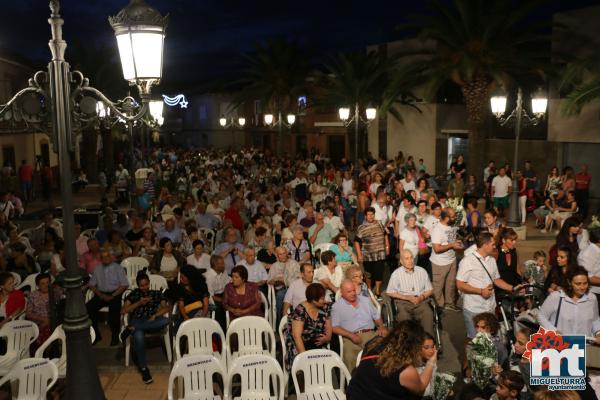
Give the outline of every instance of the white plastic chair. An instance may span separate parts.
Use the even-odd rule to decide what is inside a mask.
[[[87,229],[81,232],[80,236],[83,236],[89,238],[95,238],[95,237],[97,230],[97,229],[93,228],[95,229]]]
[[[350,373],[339,356],[334,351],[323,349],[315,349],[306,351],[297,355],[294,359],[291,371],[294,384],[298,400],[316,399],[325,398],[346,399],[344,386],[351,380]],[[340,386],[337,390],[334,386],[334,374],[333,372],[337,367],[340,371]],[[304,384],[304,392],[301,392],[297,375],[299,372],[303,372]]]
[[[34,322],[25,320],[14,320],[6,323],[0,330],[0,337],[5,337],[7,349],[6,354],[0,355],[0,376],[6,375],[18,360],[30,357],[29,348],[32,342],[36,340],[39,334],[39,330],[37,326]]]
[[[199,230],[202,234],[206,240],[206,246],[210,251],[211,252],[213,251],[215,246],[216,234],[215,230],[207,228],[199,228]]]
[[[277,307],[276,292],[274,286],[269,284],[268,287],[268,298],[267,298],[269,305],[269,320],[274,331],[277,329]]]
[[[321,254],[325,251],[330,250],[330,248],[335,244],[331,243],[322,243],[313,247],[313,252],[314,256],[317,260],[318,265],[322,266],[324,265],[321,261]]]
[[[51,335],[38,349],[35,354],[35,358],[45,358],[44,353],[51,344],[56,341],[60,341],[61,352],[60,357],[51,359],[50,361],[55,364],[58,370],[58,376],[62,378],[66,377],[67,358],[66,345],[66,336],[62,324],[56,327],[54,331]],[[92,344],[95,340],[95,333],[94,329],[90,326],[90,337]]]
[[[358,353],[356,361],[356,366],[357,368],[360,364],[362,358],[363,352],[363,350],[362,350]]]
[[[244,355],[265,354],[275,357],[275,340],[274,333],[267,320],[261,317],[253,316],[245,316],[233,320],[227,330],[226,337],[226,363],[229,367],[232,361]],[[237,350],[232,351],[232,337],[237,336]]]
[[[14,272],[10,272],[14,279],[14,286],[15,288],[19,286],[21,283],[21,277],[18,273]]]
[[[35,290],[37,286],[35,280],[38,274],[39,273],[34,273],[29,275],[18,285],[16,285],[16,288],[20,290],[29,287],[29,291],[31,292]]]
[[[179,389],[183,389],[183,394],[178,396],[177,399],[186,400],[207,399],[220,400],[221,396],[215,395],[215,389],[213,383],[214,374],[221,375],[224,386],[223,393],[228,393],[228,381],[225,368],[217,358],[211,355],[198,355],[188,355],[176,362],[169,376],[168,391],[168,399],[171,400],[175,399],[173,393],[175,381],[178,380]]]
[[[177,332],[174,345],[175,349],[175,360],[179,360],[190,355],[210,355],[215,357],[220,361],[225,362],[225,350],[226,344],[224,332],[218,322],[212,319],[204,318],[191,318],[181,324]],[[222,349],[220,353],[213,350],[213,338],[216,334],[219,337]],[[182,338],[187,338],[187,353],[183,354],[180,347]]]
[[[12,398],[18,400],[33,400],[46,399],[47,392],[56,382],[58,378],[58,371],[56,365],[48,360],[43,358],[28,358],[17,362],[10,371],[0,381],[0,387],[8,382],[17,381],[17,386],[13,385],[13,394]]]
[[[142,257],[126,257],[120,264],[125,268],[127,276],[130,282],[135,282],[136,277],[138,272],[144,269],[149,267],[149,263],[147,259]]]
[[[287,355],[286,334],[286,330],[288,323],[288,316],[283,316],[279,324],[278,329],[279,339],[281,344],[282,354],[282,361],[281,365],[284,372],[284,385],[287,394],[287,387],[289,379],[287,364]]]
[[[231,400],[255,400],[259,399],[280,400],[284,400],[284,395],[283,372],[280,366],[274,358],[268,355],[260,354],[250,355],[242,356],[233,361],[229,369],[227,384],[227,388],[226,397]],[[241,382],[241,392],[240,396],[234,398],[232,393],[233,379],[239,375]],[[271,382],[273,389],[274,393],[271,393]]]
[[[270,317],[269,304],[267,299],[262,292],[259,291],[264,310],[264,316],[265,320],[270,321]],[[227,328],[229,328],[230,322],[230,315],[229,311],[226,311],[226,324]]]

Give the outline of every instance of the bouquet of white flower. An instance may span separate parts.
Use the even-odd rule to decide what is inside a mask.
[[[454,384],[456,380],[456,376],[446,373],[436,373],[433,378],[433,392],[432,394],[433,400],[445,400],[449,395]]]
[[[491,368],[497,363],[498,357],[498,352],[489,334],[483,332],[479,332],[472,341],[467,352],[467,358],[471,369],[473,382],[480,388],[484,390],[489,383],[493,373]]]
[[[448,199],[447,200],[447,205],[454,210],[456,214],[455,218],[454,227],[458,227],[462,225],[463,219],[465,217],[464,210],[462,203],[463,199],[461,198],[450,198]]]
[[[587,229],[590,230],[595,228],[599,228],[600,226],[600,220],[597,216],[593,216],[592,218],[592,222],[588,225]]]

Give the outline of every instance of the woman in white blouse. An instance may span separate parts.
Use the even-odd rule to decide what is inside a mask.
[[[399,253],[402,253],[403,250],[409,250],[412,254],[415,260],[417,259],[419,252],[418,246],[419,242],[419,236],[417,230],[417,216],[413,213],[407,213],[404,217],[406,224],[405,228],[400,232],[399,239]]]

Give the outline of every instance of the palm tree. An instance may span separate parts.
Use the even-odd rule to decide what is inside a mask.
[[[255,100],[260,100],[263,105],[263,109],[276,115],[296,110],[298,97],[306,94],[307,86],[307,79],[311,70],[310,57],[306,50],[297,43],[281,39],[277,39],[257,46],[253,52],[244,56],[244,64],[242,70],[242,78],[233,85],[243,87],[236,95],[233,104],[235,108]],[[277,149],[279,155],[282,150],[282,125],[280,123]]]
[[[563,114],[570,116],[579,114],[584,106],[592,101],[600,98],[600,57],[595,54],[590,56],[574,60],[567,64],[559,88],[561,92],[567,92],[566,97],[561,107]]]
[[[394,75],[395,60],[380,52],[371,51],[345,54],[338,54],[325,63],[324,71],[316,72],[314,99],[313,105],[318,108],[333,109],[337,111],[337,107],[344,106],[351,106],[358,110],[363,110],[370,105],[379,107],[379,115],[391,114],[400,121],[402,116],[396,106],[400,104],[411,105],[412,96],[406,89],[406,82],[398,79],[394,82],[390,82],[390,76]],[[359,128],[359,121],[355,120],[355,141],[350,140],[350,148],[355,147],[360,142],[359,148],[352,153],[363,156],[366,148],[366,137]],[[362,136],[362,140],[358,139]]]
[[[411,23],[403,26],[408,29],[416,29],[420,38],[435,44],[425,50],[404,54],[412,58],[403,73],[413,75],[417,84],[425,80],[429,97],[433,97],[446,82],[450,81],[459,86],[466,106],[469,130],[469,171],[476,175],[481,175],[485,150],[485,134],[482,129],[489,112],[489,93],[498,85],[508,85],[515,84],[529,89],[532,83],[542,81],[544,68],[549,65],[550,41],[542,26],[535,27],[527,19],[542,1],[538,0],[513,1],[499,0],[455,0],[449,4],[431,0],[431,13],[414,17]]]

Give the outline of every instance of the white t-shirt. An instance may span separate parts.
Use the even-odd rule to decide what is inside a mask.
[[[466,283],[473,287],[482,289],[487,287],[500,277],[497,267],[496,260],[490,256],[483,258],[479,253],[475,252],[463,258],[460,263],[456,279]],[[493,293],[489,299],[484,299],[482,295],[463,293],[463,308],[473,313],[494,312],[496,305],[495,297]],[[485,271],[482,265],[485,265]]]
[[[434,244],[447,245],[456,242],[456,235],[457,231],[452,227],[439,223],[431,230],[431,243]],[[454,249],[450,249],[446,251],[438,254],[433,249],[430,258],[431,262],[438,265],[448,265],[456,261],[456,257]]]
[[[418,257],[418,249],[419,237],[416,229],[412,229],[404,228],[400,233],[400,239],[405,241],[404,244],[404,249],[410,250],[414,257]]]
[[[498,175],[492,181],[492,186],[494,189],[494,197],[504,197],[508,195],[508,187],[512,186],[512,182],[510,178],[506,175],[502,177]]]
[[[250,265],[244,260],[237,264],[243,266],[247,269],[248,273],[248,282],[258,283],[259,282],[268,280],[268,276],[267,272],[265,268],[261,262],[255,259],[254,264]]]
[[[408,181],[405,180],[407,179],[402,179],[400,182],[402,183],[404,191],[407,192],[411,191],[416,189],[415,182],[414,180]]]
[[[577,258],[577,262],[588,271],[588,275],[591,277],[600,277],[600,247],[595,244],[591,244],[580,252]],[[600,286],[590,285],[590,290],[591,292],[600,294]]]
[[[306,300],[306,287],[308,286],[300,277],[292,282],[287,290],[284,298],[284,302],[292,305],[292,307],[294,310],[297,306],[299,304]]]
[[[186,262],[190,265],[194,266],[197,269],[203,269],[207,271],[211,269],[210,264],[210,255],[203,253],[198,260],[194,254],[190,254],[186,259]]]
[[[330,218],[328,217],[324,217],[324,223],[329,225],[336,230],[340,231],[340,232],[344,230],[344,225],[341,220],[338,216],[335,215]]]

